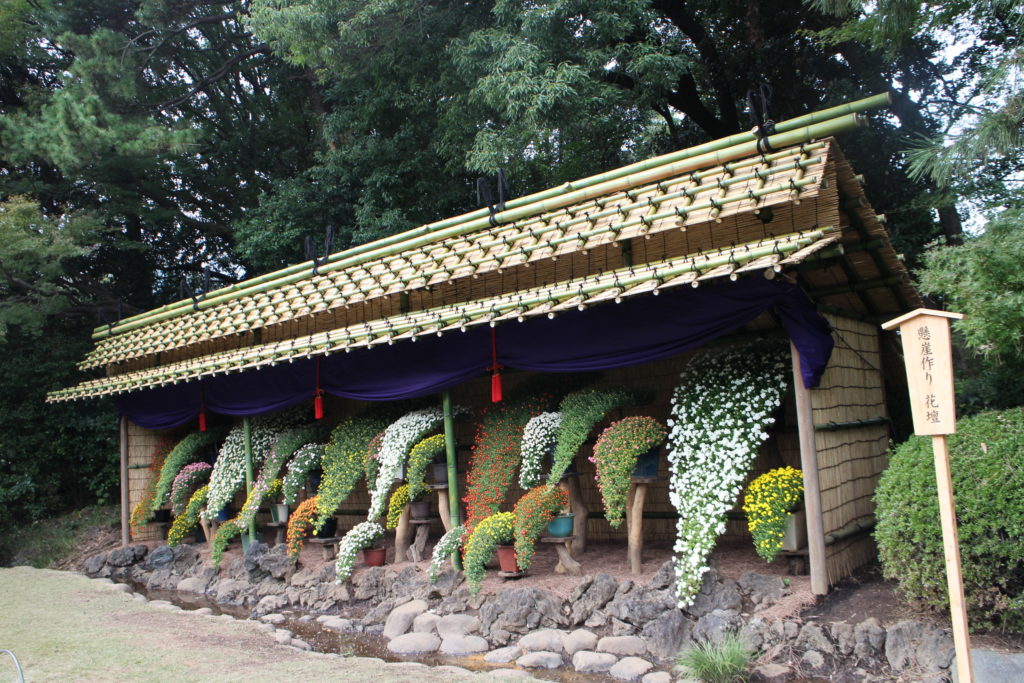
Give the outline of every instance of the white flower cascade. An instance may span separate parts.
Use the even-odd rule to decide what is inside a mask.
[[[287,465],[287,471],[283,481],[283,499],[286,504],[293,505],[297,499],[299,491],[305,483],[309,472],[320,465],[325,448],[324,444],[307,444],[297,450]]]
[[[358,525],[349,531],[341,542],[336,569],[337,582],[342,583],[350,577],[356,552],[383,535],[384,529],[374,521],[383,515],[390,491],[399,469],[413,446],[442,424],[444,417],[440,408],[425,408],[407,413],[386,428],[378,454],[380,465],[374,489],[371,495],[371,503],[367,521]],[[341,552],[346,548],[352,552],[351,558]],[[380,534],[371,538],[375,530],[380,528]]]
[[[230,503],[235,493],[245,481],[245,456],[244,423],[240,423],[231,429],[220,449],[211,474],[206,508],[202,515],[208,519],[214,519],[222,508]],[[290,412],[268,417],[258,417],[251,420],[252,459],[254,468],[261,464],[272,451],[275,442],[279,433],[293,427],[296,421],[296,414]]]
[[[519,478],[520,486],[525,490],[531,489],[538,485],[542,478],[544,459],[548,457],[557,441],[559,428],[561,424],[561,412],[544,412],[530,419],[524,428],[521,444],[521,456],[522,460]]]
[[[681,375],[683,381],[673,392],[669,434],[670,500],[678,511],[677,540],[674,547],[677,595],[680,608],[689,607],[700,590],[703,576],[708,570],[707,559],[718,537],[726,529],[726,513],[733,508],[762,442],[768,438],[766,427],[774,422],[772,415],[781,403],[787,384],[787,357],[780,351],[766,352],[747,347],[708,354],[695,358]]]

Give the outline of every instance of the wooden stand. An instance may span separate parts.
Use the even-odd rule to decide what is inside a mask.
[[[440,484],[431,484],[429,487],[437,492],[439,517],[446,533],[452,530],[452,525],[450,515],[450,511],[448,491],[448,482]]]
[[[626,517],[628,536],[627,556],[632,574],[637,575],[641,574],[643,545],[643,514],[648,486],[658,478],[655,477],[632,477],[626,507]]]
[[[797,551],[789,551],[783,550],[778,553],[787,559],[787,573],[792,576],[807,575],[808,553],[808,549],[805,548]]]
[[[416,528],[415,535],[415,539],[409,548],[409,554],[412,561],[419,562],[423,560],[425,556],[425,548],[429,535],[430,526],[433,522],[438,521],[438,518],[422,519],[411,519],[409,523]]]
[[[265,524],[266,527],[274,530],[275,536],[273,545],[278,545],[284,543],[285,539],[285,534],[287,527],[287,523],[277,522],[272,522]]]
[[[335,558],[337,553],[337,547],[341,539],[337,537],[321,538],[313,537],[307,540],[309,544],[321,547],[323,554],[324,561],[329,561]]]
[[[571,548],[574,537],[569,535],[568,537],[541,537],[538,542],[555,545],[554,546],[558,555],[558,561],[554,569],[555,573],[560,574],[567,574],[575,576],[581,576],[582,572],[581,565],[574,559]]]
[[[573,524],[573,533],[572,554],[578,556],[586,551],[586,543],[588,512],[582,497],[578,481],[579,472],[565,473],[557,485],[568,493],[570,509],[574,513]]]
[[[412,527],[410,523],[411,516],[409,508],[407,505],[401,515],[398,522],[395,533],[395,555],[394,562],[399,563],[407,561],[407,556],[411,541]]]

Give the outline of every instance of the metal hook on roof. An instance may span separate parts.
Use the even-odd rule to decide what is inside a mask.
[[[312,261],[313,265],[313,275],[319,275],[318,269],[327,263],[333,247],[334,232],[334,228],[333,224],[329,224],[326,229],[325,240],[325,253],[323,257],[317,257],[314,250],[312,237],[306,236],[306,257]]]
[[[197,295],[194,290],[184,277],[179,282],[179,297],[184,299],[187,295],[193,301],[193,311],[199,311],[199,302],[205,300],[210,289],[210,284],[211,280],[209,271],[205,266],[202,270],[203,274],[203,289],[202,293]]]
[[[489,186],[483,177],[478,178],[476,186],[477,196],[477,202],[488,209],[489,215],[488,219],[492,227],[497,226],[497,221],[495,217],[497,213],[505,210],[505,206],[510,190],[507,181],[504,169],[499,169],[497,175],[498,202],[495,203]]]

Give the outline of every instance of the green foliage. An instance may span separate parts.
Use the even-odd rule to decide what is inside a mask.
[[[182,514],[176,517],[168,533],[167,540],[168,546],[173,547],[180,544],[189,533],[194,530],[199,523],[201,510],[205,505],[209,486],[203,486],[195,491],[190,498]]]
[[[597,478],[608,522],[614,528],[619,528],[624,518],[629,486],[639,455],[662,445],[668,436],[664,425],[649,417],[627,417],[611,425],[602,432],[595,445],[593,459],[597,468]]]
[[[743,638],[735,633],[727,633],[717,645],[709,641],[697,643],[677,656],[677,662],[687,670],[688,675],[707,683],[742,683],[749,680],[749,665],[754,652],[749,648]]]
[[[219,525],[211,543],[211,561],[214,568],[219,568],[223,559],[223,555],[231,541],[235,537],[243,533],[243,527],[235,523],[234,519]]]
[[[28,565],[39,568],[46,567],[67,568],[65,560],[78,552],[81,547],[96,536],[98,529],[110,529],[118,527],[120,511],[118,506],[104,506],[83,508],[58,517],[36,519],[23,525],[8,527],[0,530],[0,566]]]
[[[803,480],[801,471],[788,466],[774,469],[756,478],[749,486],[744,499],[743,510],[747,517],[749,530],[752,536],[756,552],[767,562],[772,562],[781,548],[791,514],[795,506],[799,505],[803,495]]]
[[[410,501],[410,484],[403,484],[395,489],[391,494],[388,505],[386,524],[386,529],[390,530],[395,529],[398,525],[399,520],[406,507]]]
[[[602,390],[586,389],[569,394],[563,399],[559,408],[561,419],[558,434],[558,439],[554,454],[554,463],[548,477],[548,484],[556,483],[568,468],[595,425],[604,418],[609,411],[637,403],[639,398],[631,392],[619,389]]]
[[[150,507],[150,513],[154,512],[162,506],[168,499],[174,479],[184,466],[202,458],[210,447],[219,442],[227,435],[227,428],[212,428],[205,432],[195,432],[188,435],[177,443],[165,459],[155,486]]]
[[[386,428],[390,421],[390,413],[384,413],[378,410],[371,410],[343,421],[332,432],[330,441],[326,447],[322,460],[323,476],[318,493],[319,503],[317,509],[317,531],[321,528],[326,519],[335,512],[343,501],[348,497],[358,481],[364,475],[368,453],[368,445],[372,439]]]
[[[958,421],[957,432],[948,439],[957,510],[965,595],[972,625],[1018,631],[1024,628],[1024,492],[1024,410],[985,413]],[[893,450],[888,468],[883,474],[875,496],[878,522],[875,533],[885,577],[898,581],[901,592],[914,603],[941,609],[948,607],[942,540],[931,442],[931,438],[913,437]]]
[[[446,560],[459,550],[466,531],[465,526],[459,525],[444,534],[435,546],[433,552],[428,572],[429,580],[433,583],[437,581],[441,566]]]
[[[473,529],[466,544],[463,562],[466,581],[472,595],[478,594],[485,574],[485,565],[493,556],[497,546],[513,544],[515,529],[515,514],[511,512],[499,512],[482,519]]]
[[[424,479],[427,466],[432,462],[434,458],[445,451],[445,434],[438,434],[423,439],[410,450],[406,471],[406,479],[409,485],[409,494],[412,499],[416,499],[422,496],[426,491]]]
[[[949,309],[964,313],[966,318],[955,323],[955,329],[961,333],[967,346],[976,351],[998,357],[1024,356],[1021,333],[1024,328],[1024,277],[1020,268],[1024,259],[1024,208],[1013,208],[1002,212],[988,224],[983,234],[969,239],[961,246],[936,247],[925,254],[925,267],[919,274],[924,293],[942,296]]]

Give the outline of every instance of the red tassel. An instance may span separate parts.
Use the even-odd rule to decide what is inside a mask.
[[[207,426],[206,415],[205,410],[201,410],[198,417],[199,431],[202,432],[207,432]]]
[[[496,370],[492,375],[491,388],[491,398],[493,403],[501,402],[503,398],[501,376]]]
[[[320,395],[316,395],[314,401],[314,416],[316,420],[323,419],[324,415],[323,404],[323,397]]]

